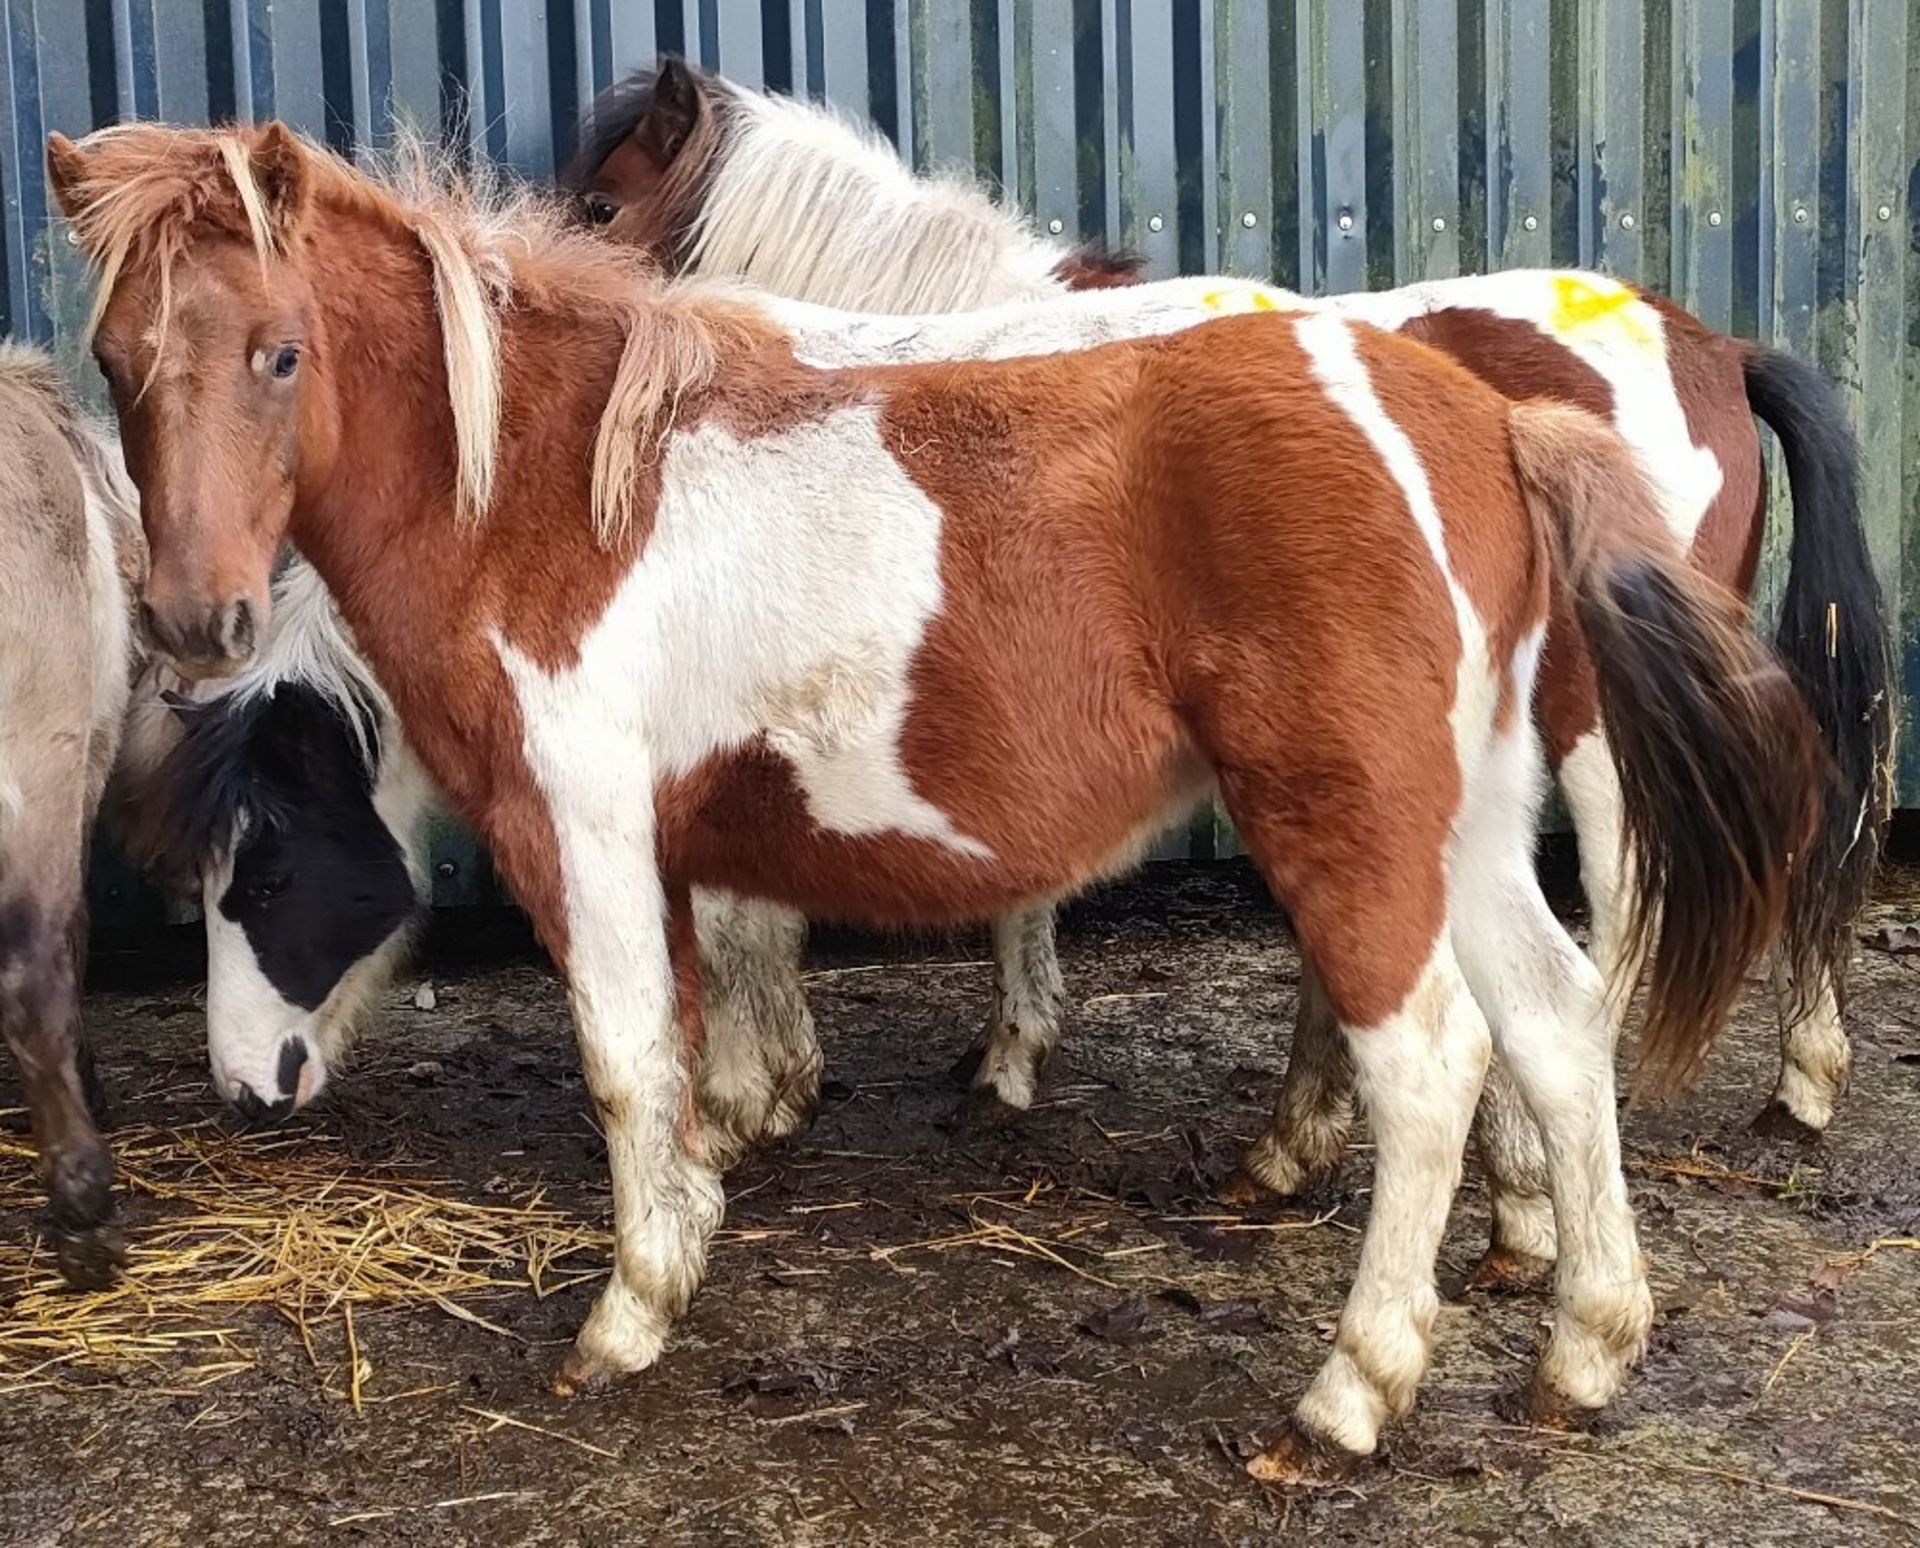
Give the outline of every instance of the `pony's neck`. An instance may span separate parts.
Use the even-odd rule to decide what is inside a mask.
[[[509,638],[546,627],[547,601],[523,584],[530,566],[566,580],[569,607],[590,608],[626,561],[599,547],[589,519],[595,435],[621,365],[625,338],[615,276],[568,276],[564,254],[517,259],[515,304],[501,309],[499,416],[488,505],[464,521],[457,506],[457,440],[443,324],[436,306],[433,265],[416,234],[399,215],[346,208],[315,219],[309,260],[337,429],[333,456],[303,473],[288,534],[331,589],[350,628],[411,731],[416,715],[456,714],[461,671],[446,637],[449,624],[466,639],[496,627]]]
[[[689,267],[709,275],[740,278],[786,297],[849,310],[914,313],[967,310],[1056,294],[1065,288],[1054,272],[1067,250],[1037,239],[1021,220],[960,178],[917,178],[884,139],[855,127],[823,107],[737,89],[728,136],[691,233]]]
[[[427,531],[453,538],[455,483],[454,431],[430,261],[411,232],[376,212],[350,206],[314,219],[308,252],[336,420],[334,453],[322,475],[298,488],[287,536],[322,576],[371,656],[380,654],[379,600],[391,592],[379,579]]]

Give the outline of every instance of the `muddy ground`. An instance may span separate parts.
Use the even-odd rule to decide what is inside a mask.
[[[1284,1060],[1297,965],[1244,869],[1163,866],[1073,912],[1062,938],[1073,1020],[1051,1100],[1012,1130],[955,1126],[947,1070],[984,1010],[987,981],[980,940],[818,946],[813,994],[832,1079],[816,1125],[732,1176],[729,1238],[667,1358],[624,1390],[565,1403],[543,1383],[593,1292],[497,1296],[481,1309],[509,1338],[431,1310],[363,1314],[358,1323],[369,1400],[453,1382],[451,1389],[351,1411],[329,1348],[318,1372],[284,1320],[264,1309],[237,1318],[256,1367],[197,1394],[152,1368],[70,1368],[59,1384],[0,1402],[0,1543],[1170,1543],[1806,1545],[1920,1538],[1920,1252],[1870,1245],[1920,1228],[1920,958],[1862,950],[1853,1015],[1858,1074],[1835,1133],[1814,1149],[1746,1133],[1776,1068],[1770,1008],[1759,993],[1691,1097],[1625,1120],[1631,1178],[1661,1317],[1647,1364],[1594,1434],[1568,1438],[1508,1426],[1495,1402],[1527,1369],[1543,1304],[1524,1300],[1449,1303],[1417,1411],[1353,1487],[1289,1498],[1250,1483],[1240,1457],[1309,1379],[1353,1269],[1368,1173],[1362,1152],[1316,1211],[1278,1210],[1239,1223],[1294,1228],[1223,1231],[1210,1191],[1260,1122]],[[557,985],[541,963],[500,933],[438,942],[433,1010],[413,1009],[411,980],[313,1122],[371,1165],[405,1151],[478,1195],[537,1180],[582,1214],[605,1214],[605,1178]],[[133,1119],[184,1123],[211,1113],[194,990],[150,985],[95,994],[88,1009],[106,1073]],[[1485,1238],[1484,1194],[1471,1168],[1445,1249],[1443,1276],[1463,1274]],[[552,1433],[488,1426],[476,1406]],[[131,1200],[134,1229],[165,1206]],[[1009,1234],[1067,1245],[1037,1256]],[[33,1229],[19,1212],[0,1215],[0,1233]],[[18,1105],[10,1072],[0,1076],[0,1108]]]

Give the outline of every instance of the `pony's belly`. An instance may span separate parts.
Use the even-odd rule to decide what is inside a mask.
[[[1162,832],[1192,810],[1212,789],[1211,770],[1184,748],[1138,775],[1104,779],[1083,800],[1057,790],[1031,800],[1016,782],[967,813],[951,813],[953,830],[968,842],[897,831],[850,833],[825,826],[810,811],[806,792],[787,761],[762,746],[718,758],[659,791],[663,866],[674,880],[783,903],[811,917],[846,919],[882,925],[930,925],[980,920],[1036,900],[1057,897],[1131,867]]]

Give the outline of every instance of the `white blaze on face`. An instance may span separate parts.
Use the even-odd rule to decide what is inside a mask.
[[[291,1096],[297,1109],[312,1100],[325,1085],[326,1071],[319,1032],[325,1007],[313,1012],[287,1000],[268,978],[244,929],[221,911],[220,904],[233,880],[230,857],[209,870],[202,887],[208,952],[207,1012],[209,1056],[214,1086],[224,1101],[240,1105],[248,1092],[268,1107]],[[283,1089],[282,1076],[291,1046],[305,1049],[293,1090]]]

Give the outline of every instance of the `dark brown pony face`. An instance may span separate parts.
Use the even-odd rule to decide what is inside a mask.
[[[128,470],[139,489],[152,560],[140,610],[152,642],[190,676],[223,676],[248,660],[268,619],[270,566],[288,527],[302,464],[327,438],[313,433],[330,419],[320,399],[319,340],[313,335],[310,287],[298,264],[294,160],[306,153],[290,135],[272,126],[251,135],[257,211],[268,222],[264,238],[218,152],[202,171],[197,200],[156,212],[158,238],[123,241],[115,225],[137,213],[114,204],[114,161],[139,132],[103,138],[97,150],[74,146],[56,136],[48,151],[60,200],[96,259],[107,263],[113,289],[99,311],[92,345],[119,419]]]
[[[718,134],[719,98],[711,79],[675,56],[666,56],[656,72],[644,72],[607,89],[595,102],[583,127],[580,149],[560,177],[561,185],[578,196],[582,217],[617,242],[646,250],[665,267],[678,268],[681,243],[695,216],[713,141]]]

